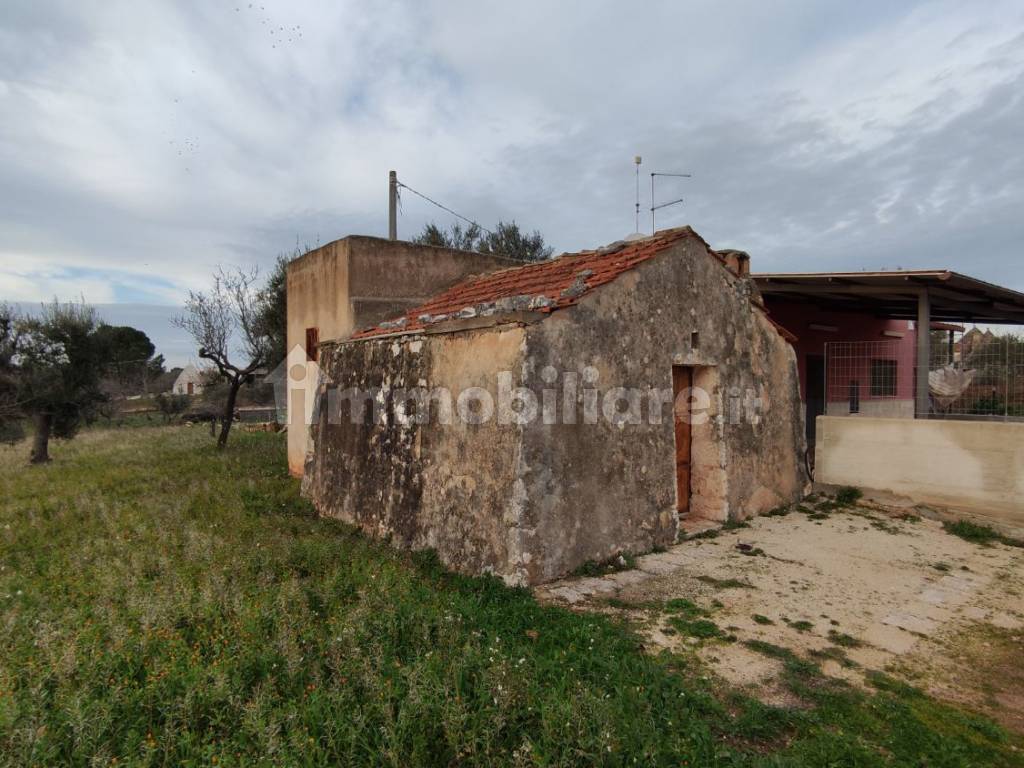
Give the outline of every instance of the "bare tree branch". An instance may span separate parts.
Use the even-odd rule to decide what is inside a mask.
[[[258,268],[248,270],[219,268],[214,275],[212,289],[207,292],[190,292],[185,308],[185,313],[172,321],[175,325],[189,333],[197,345],[199,357],[211,361],[230,386],[218,444],[221,448],[226,444],[238,389],[252,373],[267,362],[268,341],[261,327],[259,293],[257,286]]]

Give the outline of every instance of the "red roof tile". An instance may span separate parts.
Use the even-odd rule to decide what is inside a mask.
[[[404,316],[354,333],[353,339],[420,330],[445,317],[454,317],[462,310],[492,304],[502,299],[524,301],[533,300],[532,310],[548,313],[577,303],[580,298],[685,239],[695,239],[707,245],[689,226],[662,231],[651,237],[575,254],[566,254],[551,260],[511,268],[471,278],[450,288],[420,306],[406,312]]]

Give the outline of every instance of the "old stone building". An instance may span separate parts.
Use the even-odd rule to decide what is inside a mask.
[[[799,499],[805,487],[804,440],[794,351],[762,308],[742,252],[714,252],[693,230],[684,227],[646,238],[468,279],[396,318],[321,346],[321,376],[303,487],[321,513],[347,520],[402,547],[436,549],[445,565],[464,572],[494,572],[510,583],[537,583],[559,577],[586,562],[674,543],[681,529],[700,520],[741,519]]]
[[[287,271],[287,313],[288,379],[287,394],[289,471],[295,475],[301,475],[308,448],[307,413],[311,411],[320,341],[346,339],[355,330],[379,322],[420,304],[428,297],[471,275],[489,272],[507,265],[507,261],[481,254],[365,236],[348,236],[312,250],[289,264]]]
[[[202,372],[193,363],[188,363],[185,367],[180,370],[170,389],[173,394],[180,395],[196,395],[201,394],[204,388],[204,381]]]

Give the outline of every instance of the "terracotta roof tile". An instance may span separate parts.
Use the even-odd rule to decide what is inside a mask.
[[[555,259],[506,269],[465,280],[408,312],[403,316],[357,332],[351,338],[358,339],[388,334],[414,332],[446,319],[477,314],[481,306],[486,307],[505,300],[497,309],[501,311],[530,310],[548,313],[577,303],[579,299],[681,241],[693,238],[707,245],[689,226],[662,231],[641,240],[620,242],[601,249],[563,255]]]

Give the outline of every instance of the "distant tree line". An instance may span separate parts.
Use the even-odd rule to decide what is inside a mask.
[[[113,396],[128,394],[148,393],[150,384],[165,372],[165,361],[163,355],[157,355],[154,345],[145,332],[130,326],[115,326],[100,324],[96,331],[95,341],[104,364],[105,390]]]
[[[132,393],[148,393],[149,384],[165,372],[165,362],[145,333],[129,326],[111,326],[101,322],[91,306],[54,300],[34,316],[23,315],[6,305],[0,305],[0,439],[11,441],[22,438],[24,421],[31,422],[33,435],[30,463],[48,462],[50,438],[72,438],[81,426],[98,417],[110,400]],[[280,254],[262,286],[257,269],[219,269],[209,290],[190,292],[183,314],[173,324],[188,332],[197,345],[199,357],[212,364],[211,396],[220,414],[219,448],[227,443],[241,386],[251,382],[256,374],[279,364],[287,357],[287,265],[311,249],[297,245],[291,253]],[[477,252],[522,262],[535,262],[550,258],[553,252],[539,232],[524,233],[515,222],[498,222],[492,232],[473,224],[464,228],[458,222],[445,230],[430,222],[411,242]],[[189,398],[157,391],[154,403],[167,421],[187,411]]]
[[[145,390],[146,384],[164,372],[164,360],[143,331],[127,326],[111,326],[100,321],[92,308],[82,303],[63,303],[55,300],[33,315],[20,313],[8,305],[0,305],[0,439],[10,443],[24,437],[24,424],[27,420],[32,426],[31,463],[43,463],[49,460],[50,437],[70,438],[85,424],[102,415],[108,415],[112,399]]]
[[[413,238],[411,242],[448,248],[476,252],[522,262],[535,262],[550,259],[554,250],[546,245],[543,235],[536,230],[531,233],[524,233],[515,222],[505,222],[499,220],[493,231],[486,231],[475,223],[463,227],[460,223],[456,222],[447,229],[442,229],[433,222],[426,225],[419,235]]]

